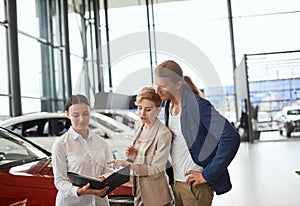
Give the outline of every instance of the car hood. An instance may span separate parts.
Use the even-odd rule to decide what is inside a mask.
[[[28,187],[32,186],[33,187],[47,188],[51,189],[55,189],[54,184],[54,179],[53,172],[51,164],[51,157],[39,160],[25,164],[13,167],[9,169],[7,174],[7,178],[6,178],[10,185],[20,186],[24,186],[25,185]]]

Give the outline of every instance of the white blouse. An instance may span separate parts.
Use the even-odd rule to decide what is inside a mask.
[[[176,181],[185,182],[187,178],[185,175],[186,172],[190,170],[197,171],[202,171],[202,167],[198,165],[195,164],[189,152],[189,150],[183,135],[181,131],[180,118],[180,113],[177,115],[169,115],[169,123],[168,125],[170,130],[171,130],[173,135],[173,139],[171,149],[171,154],[172,164],[174,172],[174,178]]]
[[[67,172],[72,172],[97,178],[108,172],[112,172],[107,163],[113,159],[109,144],[101,137],[89,130],[89,135],[87,139],[85,139],[80,135],[71,127],[65,134],[58,138],[56,140],[52,148],[52,163],[54,175],[54,183],[58,191],[56,199],[56,205],[59,206],[63,205],[66,206],[70,205],[77,206],[87,205],[94,206],[104,206],[109,205],[107,196],[103,198],[93,195],[84,195],[78,196],[77,193],[78,187],[72,185],[67,175]]]

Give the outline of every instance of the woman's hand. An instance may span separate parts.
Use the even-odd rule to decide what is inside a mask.
[[[125,167],[126,166],[130,165],[131,163],[124,160],[113,160],[107,163],[110,164],[114,164],[111,166],[115,169],[117,169],[121,166]]]
[[[131,145],[127,147],[125,154],[127,157],[128,158],[132,160],[133,161],[134,161],[136,157],[138,152],[134,147],[135,146]]]
[[[186,181],[188,185],[189,185],[193,184],[192,185],[195,189],[197,185],[202,184],[207,182],[202,175],[202,172],[194,171],[191,170],[187,172],[186,171],[185,176],[189,176],[188,177]]]
[[[105,177],[103,176],[101,176],[97,178],[101,181],[105,180]]]
[[[101,197],[105,195],[107,190],[109,189],[109,186],[107,186],[102,189],[92,189],[91,190],[90,185],[88,182],[86,185],[82,187],[77,190],[77,194],[78,196],[82,195],[89,194]]]

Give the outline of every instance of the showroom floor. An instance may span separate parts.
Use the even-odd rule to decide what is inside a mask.
[[[274,141],[268,141],[268,136],[264,136],[264,141],[252,143],[242,142],[237,155],[229,167],[229,171],[231,176],[233,187],[231,191],[221,196],[215,196],[213,202],[213,206],[300,206],[300,176],[295,171],[300,171],[300,138],[290,138],[285,141],[282,139],[278,139]],[[269,136],[273,136],[271,132]],[[274,133],[275,137],[278,133]]]

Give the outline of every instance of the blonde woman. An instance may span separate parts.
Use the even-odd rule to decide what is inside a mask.
[[[137,109],[140,119],[135,125],[136,133],[136,138],[133,143],[127,149],[126,154],[129,159],[128,161],[120,160],[115,160],[109,163],[114,163],[114,167],[125,166],[130,165],[133,172],[133,183],[134,205],[137,206],[156,206],[171,205],[172,199],[167,177],[165,170],[166,165],[169,155],[172,137],[171,133],[169,130],[157,117],[161,110],[162,100],[152,87],[146,87],[141,90],[141,92],[137,95],[135,104],[137,105]]]

